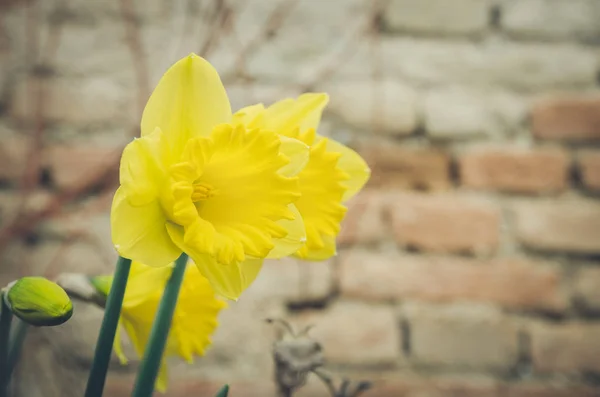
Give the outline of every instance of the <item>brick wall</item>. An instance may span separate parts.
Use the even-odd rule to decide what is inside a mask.
[[[275,332],[261,321],[268,316],[284,317],[296,324],[315,324],[313,335],[323,343],[330,368],[338,373],[377,381],[371,396],[600,396],[600,94],[597,87],[600,70],[600,3],[596,0],[361,0],[133,1],[0,1],[0,244],[2,248],[2,284],[23,273],[54,275],[62,271],[106,272],[114,265],[107,216],[116,180],[116,163],[123,145],[134,136],[148,92],[171,62],[192,51],[204,54],[220,70],[235,108],[258,101],[268,102],[308,90],[328,91],[332,97],[321,131],[356,148],[370,163],[374,174],[365,191],[353,199],[340,237],[340,255],[325,263],[270,262],[248,294],[224,313],[210,353],[191,367],[174,363],[172,395],[210,395],[225,379],[233,384],[234,396],[273,396],[269,353]],[[24,396],[79,396],[101,312],[80,304],[72,321],[54,332],[34,332],[15,387]],[[133,370],[115,367],[107,395],[127,395]],[[300,396],[326,396],[324,388],[312,380]],[[39,374],[43,386],[36,386],[31,374]]]

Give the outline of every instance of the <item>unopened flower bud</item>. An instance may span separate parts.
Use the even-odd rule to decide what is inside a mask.
[[[72,316],[73,310],[72,303],[67,294],[60,286],[42,277],[25,277],[11,283],[3,290],[5,301],[12,313],[26,323],[36,326],[54,326],[59,325],[67,321]]]

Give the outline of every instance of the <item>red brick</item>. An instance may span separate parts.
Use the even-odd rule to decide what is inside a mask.
[[[596,397],[600,396],[600,390],[596,387],[586,386],[574,384],[570,385],[568,384],[564,385],[549,383],[548,384],[538,383],[538,384],[531,382],[532,383],[510,384],[504,385],[503,392],[497,397]]]
[[[531,119],[533,136],[543,139],[568,140],[583,140],[600,139],[600,98],[596,97],[586,97],[566,96],[564,97],[548,98],[539,100],[532,109]]]
[[[581,305],[587,310],[600,311],[600,268],[594,267],[585,267],[578,270],[573,280],[574,297],[578,302]]]
[[[374,305],[363,303],[341,301],[324,311],[304,313],[293,321],[298,324],[315,326],[309,333],[322,344],[327,361],[333,363],[370,365],[393,365],[399,357],[400,351],[400,338],[396,317],[392,308],[384,305]]]
[[[565,152],[557,149],[524,149],[505,147],[481,149],[464,154],[460,159],[460,169],[461,183],[468,187],[479,189],[487,189],[520,193],[541,193],[561,191],[565,189],[567,181],[567,172],[569,160]]]
[[[591,372],[600,373],[600,362],[598,358],[600,354],[600,323],[591,323],[573,322],[575,323],[561,324],[537,323],[531,326],[530,330],[532,359],[535,372],[548,373],[555,372],[568,373]]]
[[[560,285],[560,272],[554,267],[518,258],[483,261],[471,259],[406,255],[373,253],[363,250],[350,250],[342,253],[340,258],[341,272],[340,289],[343,296],[372,300],[411,299],[436,302],[471,301],[489,302],[512,308],[541,309],[556,311],[564,310],[567,304]]]
[[[516,231],[517,239],[526,247],[542,251],[555,252],[567,252],[585,254],[591,254],[600,253],[600,203],[592,200],[579,200],[571,199],[563,201],[530,201],[518,203],[514,208],[516,216]]]
[[[591,190],[597,191],[600,190],[600,151],[585,151],[579,155],[578,164],[582,181],[585,187]]]
[[[394,236],[400,245],[425,251],[438,252],[467,253],[478,255],[487,255],[496,251],[499,242],[500,226],[500,213],[498,208],[488,201],[453,195],[438,195],[432,196],[421,194],[399,194],[390,197],[390,207],[392,219]]]
[[[87,181],[91,178],[98,178],[109,172],[113,181],[118,181],[118,166],[123,147],[102,147],[86,145],[80,146],[53,146],[46,149],[45,162],[51,173],[51,177],[58,188],[64,189],[71,188]]]
[[[456,305],[443,307],[419,304],[409,304],[402,308],[402,316],[408,322],[410,331],[410,359],[413,363],[430,366],[454,366],[464,368],[496,370],[507,371],[515,365],[518,354],[518,329],[514,322],[503,316],[500,310],[488,306],[476,305]]]
[[[361,192],[347,203],[348,211],[344,220],[341,226],[341,230],[337,240],[340,245],[346,245],[375,243],[384,239],[389,236],[388,225],[384,220],[384,209],[386,202],[386,196],[383,191],[368,189]]]
[[[154,393],[155,396],[181,397],[194,396],[214,396],[221,387],[226,383],[230,385],[230,391],[229,395],[235,396],[252,397],[276,397],[275,383],[268,381],[237,381],[230,378],[220,381],[215,379],[209,380],[196,380],[191,377],[187,379],[171,379],[166,394]],[[109,376],[106,383],[104,395],[114,397],[126,397],[130,396],[133,388],[134,376]]]
[[[442,151],[430,149],[413,149],[389,143],[388,144],[370,145],[359,148],[361,154],[370,166],[372,173],[368,186],[412,190],[448,190],[451,186],[449,169],[450,163],[450,157]]]

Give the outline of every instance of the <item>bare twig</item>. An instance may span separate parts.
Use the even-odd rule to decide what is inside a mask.
[[[258,35],[253,38],[240,52],[235,62],[237,74],[240,77],[245,78],[249,77],[246,71],[246,61],[249,55],[257,50],[264,41],[273,34],[276,30],[280,28],[288,15],[298,3],[300,0],[288,0],[278,4],[269,15],[266,22]]]
[[[133,64],[137,80],[138,100],[138,114],[141,116],[149,94],[150,87],[148,70],[146,56],[140,36],[139,26],[136,20],[136,15],[135,6],[132,0],[121,0],[121,10],[126,32],[126,40],[130,50],[132,57]],[[134,135],[137,135],[137,130]]]

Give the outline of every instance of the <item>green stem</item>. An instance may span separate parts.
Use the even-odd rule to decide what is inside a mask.
[[[11,333],[10,342],[10,346],[8,352],[8,377],[10,377],[18,361],[23,343],[25,339],[29,325],[25,321],[18,320],[13,329]]]
[[[142,360],[133,391],[132,397],[149,397],[152,395],[157,376],[162,360],[163,354],[170,329],[179,294],[180,289],[184,276],[188,260],[188,256],[184,253],[176,260],[174,268],[170,278],[167,283],[156,314],[150,336],[146,348],[143,360]]]
[[[12,317],[12,313],[4,298],[4,293],[0,293],[0,304],[1,308],[0,319],[0,397],[6,397],[8,390],[8,383],[10,378],[8,374],[8,351],[9,339]]]
[[[116,332],[118,324],[131,264],[131,260],[119,257],[116,265],[116,269],[106,304],[105,311],[96,346],[94,358],[91,368],[85,393],[85,397],[100,397],[102,396]]]

